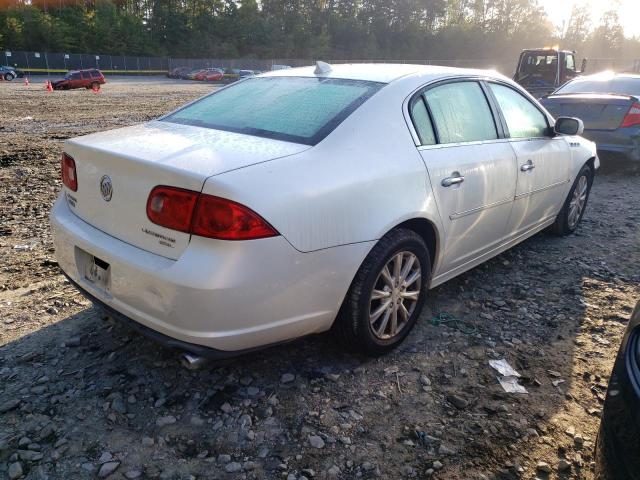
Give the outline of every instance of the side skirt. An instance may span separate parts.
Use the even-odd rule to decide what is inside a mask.
[[[430,284],[431,289],[475,267],[496,256],[553,224],[556,217],[551,217],[531,229],[487,252],[482,255],[459,266],[453,269],[443,273],[433,278]]]

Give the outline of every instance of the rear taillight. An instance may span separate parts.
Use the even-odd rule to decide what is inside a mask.
[[[625,117],[621,125],[622,128],[636,126],[640,125],[640,103],[633,103]]]
[[[154,223],[167,228],[205,237],[226,240],[249,240],[277,236],[278,232],[261,217],[250,209],[240,204],[226,199],[179,188],[164,186],[158,186],[153,189],[149,196],[147,203],[147,216]]]
[[[193,191],[171,187],[163,186],[158,186],[153,189],[148,198],[146,211],[148,218],[154,223],[165,227],[171,229],[189,233],[194,210],[199,194]]]
[[[62,180],[64,185],[68,188],[73,191],[77,191],[78,184],[77,179],[75,162],[73,158],[67,154],[63,152],[61,160],[61,166]]]
[[[278,235],[277,231],[256,213],[242,205],[223,198],[202,194],[198,200],[192,226],[192,234],[201,236],[227,240],[243,240],[264,238]]]

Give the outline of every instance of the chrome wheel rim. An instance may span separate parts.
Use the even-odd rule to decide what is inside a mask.
[[[585,206],[587,197],[588,185],[587,177],[583,174],[579,179],[570,201],[569,205],[568,220],[568,224],[571,229],[576,227]]]
[[[421,269],[420,262],[416,255],[408,251],[402,251],[397,253],[387,262],[379,273],[370,296],[369,307],[369,321],[373,333],[379,340],[388,340],[395,337],[403,331],[416,308],[421,288]]]

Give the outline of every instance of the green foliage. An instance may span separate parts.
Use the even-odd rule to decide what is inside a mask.
[[[593,30],[588,9],[574,6],[572,17],[566,27],[556,32],[536,0],[194,0],[41,0],[0,0],[0,49],[78,53],[93,53],[139,55],[167,55],[175,57],[234,57],[375,60],[389,59],[446,61],[458,58],[512,62],[522,48],[535,47],[560,43],[563,48],[584,49],[585,53],[598,56],[631,55],[640,57],[640,41],[625,39],[615,11],[607,12]]]

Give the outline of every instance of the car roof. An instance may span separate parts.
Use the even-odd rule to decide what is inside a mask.
[[[317,77],[335,78],[390,83],[401,78],[413,76],[424,78],[428,76],[430,80],[460,76],[486,76],[495,78],[506,79],[503,75],[491,70],[467,69],[452,67],[429,65],[401,64],[339,64],[331,65],[331,70],[323,74],[315,74],[315,66],[288,69],[265,72],[259,76],[275,77],[279,76],[286,77],[296,76],[303,77]]]
[[[635,79],[640,79],[640,74],[626,73],[617,73],[610,71],[605,71],[587,75],[579,76],[573,79],[574,81],[603,80],[608,80],[620,78]]]

